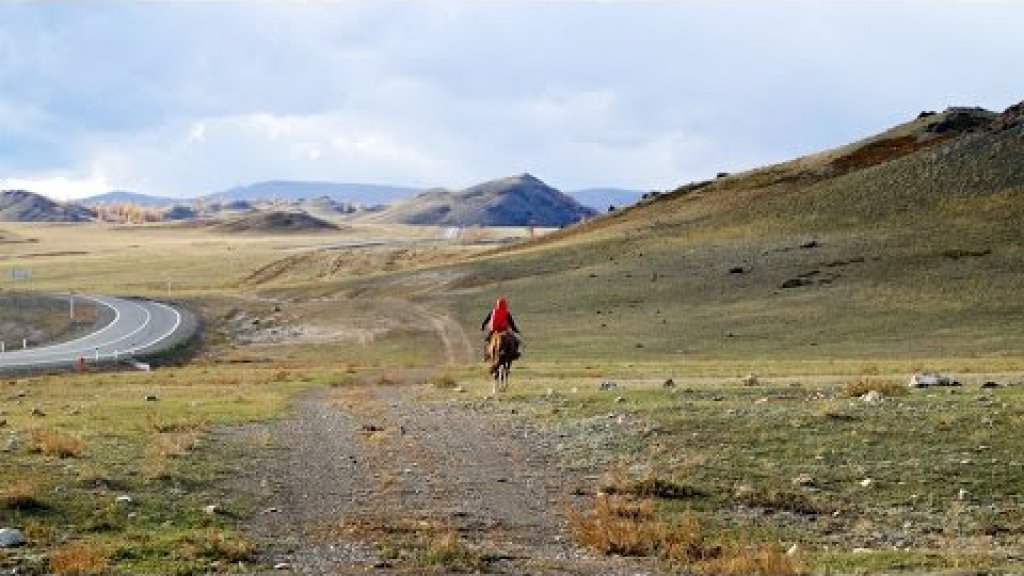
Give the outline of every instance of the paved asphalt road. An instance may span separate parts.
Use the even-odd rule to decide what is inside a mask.
[[[76,299],[87,299],[97,304],[110,308],[113,317],[111,322],[92,333],[72,340],[47,346],[6,351],[0,354],[0,371],[67,366],[73,366],[83,357],[87,363],[106,363],[130,357],[137,357],[155,353],[170,348],[188,338],[195,329],[195,322],[191,314],[168,305],[153,301],[124,299],[100,296],[75,295]]]

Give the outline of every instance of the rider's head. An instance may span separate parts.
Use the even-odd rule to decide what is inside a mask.
[[[496,308],[499,309],[507,309],[508,307],[508,302],[507,298],[503,297],[501,297],[497,299],[496,304]]]

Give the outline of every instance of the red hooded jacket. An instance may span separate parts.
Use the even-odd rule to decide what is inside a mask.
[[[499,298],[496,303],[495,307],[488,313],[482,324],[481,328],[488,327],[492,332],[499,333],[510,329],[515,332],[519,332],[517,328],[508,307],[508,302],[506,298]]]

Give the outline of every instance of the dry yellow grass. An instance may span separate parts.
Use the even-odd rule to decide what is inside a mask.
[[[655,557],[669,564],[693,572],[709,574],[731,574],[775,575],[798,574],[803,570],[799,558],[783,553],[778,546],[770,543],[749,544],[732,541],[720,535],[713,534],[694,513],[685,513],[677,520],[670,523],[659,516],[656,503],[653,499],[636,500],[614,496],[601,496],[596,499],[593,510],[585,514],[573,509],[569,513],[570,526],[580,544],[604,554],[643,557]]]
[[[876,391],[888,396],[902,396],[908,394],[907,387],[891,380],[875,377],[865,377],[858,380],[847,382],[843,387],[843,392],[846,397],[859,397],[871,391]]]
[[[72,435],[53,428],[36,429],[31,432],[31,449],[36,452],[61,458],[70,458],[82,456],[85,452],[86,446],[82,440]]]
[[[0,509],[25,511],[44,508],[45,504],[39,499],[41,489],[37,484],[23,479],[15,481],[0,491]]]
[[[102,574],[106,572],[109,563],[106,551],[97,545],[84,542],[76,542],[56,548],[50,553],[50,567],[53,573],[63,575],[87,575]]]

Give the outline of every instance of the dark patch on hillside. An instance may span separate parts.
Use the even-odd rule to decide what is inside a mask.
[[[287,212],[273,211],[248,214],[216,225],[212,228],[220,232],[241,233],[284,233],[307,232],[325,232],[338,230],[337,226],[328,222],[301,212]]]

